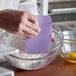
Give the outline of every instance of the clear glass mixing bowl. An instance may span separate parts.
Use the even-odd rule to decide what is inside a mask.
[[[62,38],[63,40],[62,36],[62,32],[59,27],[55,26],[53,26],[53,31],[55,35],[56,41],[54,42],[50,40],[51,44],[51,45],[47,53],[35,54],[29,54],[22,52],[10,54],[5,56],[5,57],[10,64],[17,68],[27,70],[34,70],[39,69],[44,67],[53,61],[58,54],[60,50],[61,52],[62,42]]]

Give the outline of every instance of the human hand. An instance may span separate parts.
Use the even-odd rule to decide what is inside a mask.
[[[54,32],[52,32],[52,34],[51,41],[55,42],[56,40]]]
[[[33,37],[37,35],[38,35],[38,34],[40,31],[40,27],[38,25],[36,18],[32,15],[26,12],[15,10],[8,9],[6,10],[0,11],[0,28],[4,29],[9,32],[15,34],[17,34],[25,36],[27,38]]]

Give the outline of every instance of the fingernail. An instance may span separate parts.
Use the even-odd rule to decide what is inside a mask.
[[[37,32],[39,33],[41,30],[40,26],[39,28],[38,26]]]
[[[35,33],[35,36],[38,36],[38,33]]]
[[[34,36],[30,36],[30,38],[34,38]]]
[[[39,26],[38,32],[42,31],[41,30],[41,28]]]

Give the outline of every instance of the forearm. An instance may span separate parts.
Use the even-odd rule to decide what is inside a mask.
[[[6,10],[4,10],[0,11],[0,28],[4,29],[4,30],[12,32],[10,31],[13,30],[14,30],[14,32],[18,31],[15,29],[18,29],[19,24],[21,20],[21,15],[22,17],[23,13],[24,12],[15,10],[8,9]]]

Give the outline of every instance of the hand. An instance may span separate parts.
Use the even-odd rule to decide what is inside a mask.
[[[0,12],[0,28],[4,29],[9,32],[15,34],[19,34],[24,36],[28,38],[33,37],[37,35],[38,35],[38,34],[40,31],[40,29],[37,22],[36,18],[32,15],[26,12],[22,11],[14,10],[9,10],[11,9],[7,10],[9,9],[1,11]]]
[[[52,32],[52,34],[51,41],[55,42],[56,40],[54,32]]]

